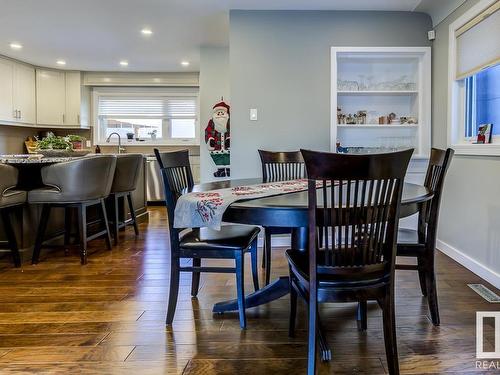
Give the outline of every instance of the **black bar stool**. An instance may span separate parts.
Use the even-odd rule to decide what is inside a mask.
[[[129,225],[133,225],[136,237],[139,233],[131,193],[136,190],[139,177],[143,167],[143,162],[144,158],[142,154],[122,154],[116,155],[117,161],[112,185],[110,195],[107,199],[108,203],[108,207],[112,207],[112,232],[114,239],[114,244],[117,245],[119,241],[118,236],[118,230]],[[119,203],[119,199],[126,197],[130,211],[131,218],[120,222]]]
[[[21,206],[26,202],[27,194],[25,191],[17,190],[15,189],[18,181],[18,170],[10,165],[0,164],[0,211],[8,244],[16,267],[21,267],[21,259],[14,230],[12,227],[10,214],[15,209]]]
[[[71,229],[71,208],[76,208],[78,212],[78,221],[81,264],[87,264],[87,242],[106,234],[107,249],[111,249],[111,239],[104,199],[109,195],[113,180],[116,163],[116,158],[113,154],[80,158],[76,160],[55,164],[42,168],[41,173],[45,187],[33,190],[28,193],[28,203],[33,204],[42,204],[42,211],[32,259],[33,264],[38,263],[51,208],[56,207],[65,207],[65,245],[69,245],[69,233]],[[105,229],[89,236],[87,232],[87,207],[100,204]]]

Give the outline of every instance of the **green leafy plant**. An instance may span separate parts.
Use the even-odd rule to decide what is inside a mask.
[[[72,144],[65,139],[64,137],[56,136],[49,136],[45,138],[42,138],[44,139],[38,141],[38,143],[37,148],[41,150],[71,150],[72,148]]]
[[[66,138],[67,141],[70,142],[79,142],[83,141],[83,137],[78,135],[67,135]]]

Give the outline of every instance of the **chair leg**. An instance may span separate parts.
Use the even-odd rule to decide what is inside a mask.
[[[418,266],[418,273],[421,291],[423,296],[427,296],[426,274],[426,263],[424,258],[423,257],[419,257],[417,258]]]
[[[358,330],[361,331],[366,331],[367,329],[367,301],[361,301],[358,303],[357,314],[357,322]]]
[[[265,269],[266,265],[266,253],[267,249],[266,248],[266,243],[265,239],[267,235],[267,231],[265,227],[264,228],[264,233],[263,231],[264,236],[263,251],[261,266],[261,268]]]
[[[266,268],[265,271],[265,285],[268,285],[270,281],[271,266],[272,246],[272,238],[271,234],[266,231],[265,238],[265,243],[266,251],[264,255],[265,257]]]
[[[135,234],[137,237],[139,234],[138,226],[137,224],[135,211],[133,205],[131,193],[130,192],[127,194],[127,198],[129,207],[131,213],[132,223],[134,228]]]
[[[51,206],[47,204],[43,204],[42,210],[37,236],[35,242],[33,254],[32,259],[32,264],[37,264],[39,261],[39,257],[47,225],[48,220],[50,214]]]
[[[245,298],[244,287],[244,253],[241,251],[235,251],[236,280],[237,296],[239,315],[240,325],[241,330],[246,328]]]
[[[381,305],[383,314],[383,324],[385,348],[389,374],[394,375],[399,375],[399,365],[397,345],[396,332],[395,309],[393,291],[388,291],[386,295],[379,303]]]
[[[69,248],[71,236],[72,222],[71,212],[71,208],[69,207],[65,207],[65,218],[64,239],[64,251],[66,256],[69,252]]]
[[[316,375],[316,358],[317,336],[317,318],[318,316],[317,301],[315,296],[310,295],[310,299],[308,305],[309,310],[308,315],[309,324],[308,329],[308,372],[307,370],[308,375]]]
[[[112,231],[113,232],[114,244],[115,246],[118,245],[119,239],[119,206],[118,197],[114,193],[112,198],[113,204],[112,203],[113,208],[113,217],[114,215]]]
[[[107,211],[104,199],[101,199],[101,206],[102,212],[105,228],[106,234],[105,238],[108,250],[112,250],[111,241],[111,236],[107,214]]]
[[[171,256],[171,262],[170,283],[169,294],[168,307],[166,321],[166,325],[171,325],[173,321],[175,313],[177,303],[179,287],[179,282],[180,272],[179,268],[180,266],[179,262],[179,258],[175,256]]]
[[[289,327],[289,337],[294,337],[295,335],[296,314],[297,310],[297,296],[298,296],[297,292],[294,287],[291,278],[290,279],[290,306]]]
[[[86,210],[86,206],[81,203],[78,207],[78,221],[80,246],[80,250],[81,264],[83,265],[87,264],[87,227]]]
[[[12,255],[15,267],[21,267],[21,259],[14,230],[13,231],[12,225],[10,219],[10,208],[6,208],[1,210],[0,209],[5,232],[9,245]]]
[[[196,297],[198,293],[200,280],[200,272],[193,272],[192,275],[192,282],[191,295],[192,297]],[[201,259],[199,258],[193,258],[193,267],[200,267],[201,265]]]
[[[323,232],[324,234],[323,229],[323,227],[321,226],[319,227],[318,228],[318,244],[321,249],[323,246],[323,236],[324,238]]]
[[[440,318],[438,304],[438,297],[437,292],[435,272],[434,267],[434,263],[427,265],[427,269],[425,275],[425,281],[427,289],[427,299],[429,307],[431,318],[433,325],[438,326],[440,325]]]
[[[251,253],[251,260],[252,276],[254,288],[255,291],[259,291],[258,267],[258,256],[257,239],[256,239],[252,242],[250,251]]]

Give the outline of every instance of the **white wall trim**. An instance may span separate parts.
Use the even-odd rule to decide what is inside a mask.
[[[438,239],[436,246],[440,251],[448,256],[466,268],[474,273],[494,286],[500,289],[500,274],[480,263],[476,260],[472,258],[468,255],[443,241]]]
[[[481,147],[485,145],[477,145],[471,144],[472,140],[465,139],[463,135],[464,131],[464,117],[462,104],[464,100],[465,90],[463,84],[463,79],[457,80],[456,75],[457,65],[457,51],[455,31],[471,20],[490,6],[497,0],[480,0],[476,5],[472,7],[449,25],[448,29],[449,33],[448,37],[449,41],[448,54],[448,87],[447,140],[448,146],[457,150],[457,154],[468,155],[490,155],[494,156],[500,154],[499,147],[499,143],[497,139],[493,139],[491,146],[487,147]]]

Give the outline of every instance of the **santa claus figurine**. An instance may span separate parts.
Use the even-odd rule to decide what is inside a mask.
[[[214,177],[230,177],[230,124],[229,120],[230,106],[223,101],[222,101],[214,105],[212,117],[209,121],[205,131],[205,140],[210,155],[218,169],[214,173]]]

